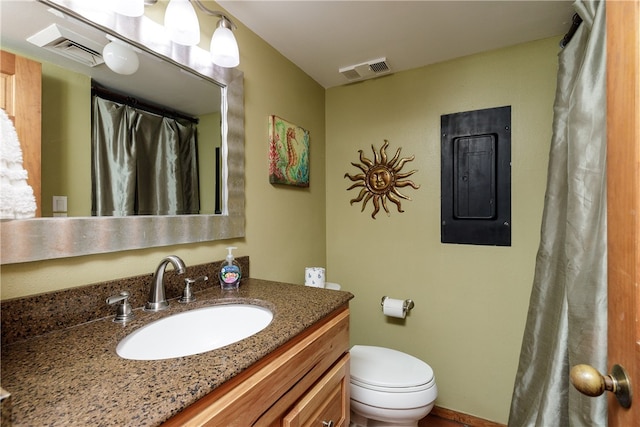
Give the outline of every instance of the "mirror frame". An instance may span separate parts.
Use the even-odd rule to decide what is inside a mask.
[[[1,220],[0,265],[97,254],[139,249],[244,237],[245,220],[244,209],[244,96],[243,73],[239,70],[219,67],[211,63],[208,52],[198,47],[185,47],[173,45],[156,26],[162,27],[149,19],[124,17],[111,13],[102,13],[99,17],[90,19],[79,12],[82,8],[82,0],[36,0],[45,5],[119,38],[148,53],[222,87],[222,174],[222,200],[223,210],[221,215],[185,215],[163,216],[42,218]]]

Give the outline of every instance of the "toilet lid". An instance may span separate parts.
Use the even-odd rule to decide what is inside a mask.
[[[430,383],[433,379],[433,371],[430,366],[421,360],[405,353],[396,350],[380,347],[355,345],[351,349],[350,377],[359,383],[366,384],[376,387],[395,388],[417,387]]]

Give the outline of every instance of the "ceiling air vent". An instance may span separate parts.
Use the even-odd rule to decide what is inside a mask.
[[[51,25],[30,37],[27,40],[33,44],[44,48],[91,67],[99,65],[104,62],[101,53],[103,46],[98,43],[83,36],[56,24]]]
[[[345,76],[349,81],[358,81],[367,79],[390,73],[391,70],[385,58],[379,58],[377,59],[368,61],[364,63],[348,66],[339,69],[339,72]]]

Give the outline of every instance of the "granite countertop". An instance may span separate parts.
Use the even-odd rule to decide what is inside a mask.
[[[87,425],[152,426],[160,424],[270,353],[350,300],[354,296],[347,292],[315,288],[249,278],[244,280],[238,291],[222,292],[217,285],[196,294],[198,300],[189,304],[180,304],[173,299],[168,310],[152,314],[136,308],[134,320],[124,325],[112,322],[113,316],[55,331],[21,341],[3,345],[1,357],[2,388],[11,394],[12,421],[14,426],[48,425],[53,426]],[[247,303],[268,307],[275,314],[272,323],[260,332],[237,343],[202,354],[157,361],[122,360],[115,352],[116,345],[123,337],[154,320],[183,311],[211,305],[228,303]]]

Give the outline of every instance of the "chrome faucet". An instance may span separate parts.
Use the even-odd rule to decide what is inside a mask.
[[[144,308],[145,311],[160,311],[166,309],[169,305],[166,299],[165,295],[164,274],[166,266],[170,263],[172,264],[176,273],[183,274],[186,270],[184,262],[177,255],[170,255],[162,259],[155,272],[151,285],[148,300]]]

